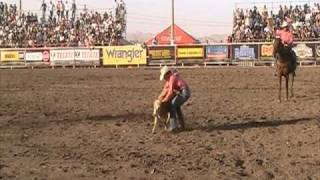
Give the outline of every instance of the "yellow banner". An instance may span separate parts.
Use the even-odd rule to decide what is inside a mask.
[[[20,60],[19,56],[19,52],[17,51],[1,51],[1,61],[18,61]]]
[[[272,57],[273,55],[273,45],[262,45],[261,48],[261,56],[264,57]]]
[[[174,58],[174,49],[153,49],[149,50],[149,55],[151,58],[152,59],[167,59]]]
[[[103,48],[103,65],[143,65],[147,64],[146,57],[146,49],[145,49],[140,46],[109,46],[111,47],[107,47]]]
[[[204,56],[204,52],[203,47],[198,47],[194,48],[178,48],[177,57],[180,58],[203,58]]]

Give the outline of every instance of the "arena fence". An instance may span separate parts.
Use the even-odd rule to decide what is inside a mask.
[[[153,46],[143,47],[142,45],[120,46],[110,46],[86,48],[70,48],[66,47],[52,48],[18,48],[0,49],[0,68],[19,68],[32,67],[30,68],[48,67],[52,68],[59,67],[79,67],[83,66],[98,67],[140,66],[161,66],[165,65],[176,66],[200,66],[225,65],[246,66],[273,65],[274,61],[273,55],[273,47],[271,43],[221,43],[217,44],[186,45],[166,46]],[[298,61],[300,65],[318,65],[320,61],[320,42],[296,42],[293,48],[298,57]]]

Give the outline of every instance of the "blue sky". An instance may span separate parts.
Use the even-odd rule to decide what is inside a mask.
[[[276,3],[269,3],[272,2],[279,2],[279,0],[257,0],[253,1],[247,0],[175,0],[175,5],[176,23],[190,33],[196,36],[204,36],[214,34],[229,34],[232,30],[232,21],[233,11],[236,5],[239,7],[247,7],[255,4],[259,7],[262,7],[265,2],[270,7],[279,5]],[[170,25],[171,19],[171,0],[123,0],[126,2],[128,10],[128,33],[142,32],[145,33],[157,33]],[[80,5],[87,4],[89,9],[102,9],[100,10],[111,8],[114,4],[114,0],[76,0]],[[24,9],[35,10],[39,10],[42,0],[22,0]],[[281,0],[285,4],[289,4],[289,2],[303,2],[303,0]],[[19,0],[1,0],[9,3],[14,2],[19,2]],[[49,2],[49,0],[44,1]]]

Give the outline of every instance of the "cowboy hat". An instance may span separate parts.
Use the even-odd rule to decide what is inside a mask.
[[[281,26],[281,28],[284,28],[289,26],[289,24],[285,21],[284,21]]]
[[[161,68],[160,73],[160,81],[163,81],[164,80],[164,76],[169,72],[171,71],[168,66],[165,66]]]

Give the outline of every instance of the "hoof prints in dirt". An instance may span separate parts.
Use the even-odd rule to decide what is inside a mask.
[[[162,83],[158,79],[158,70],[97,69],[93,71],[85,69],[69,70],[33,70],[31,76],[29,70],[0,71],[1,82],[0,87],[0,176],[4,179],[126,179],[134,178],[139,179],[320,179],[319,153],[320,141],[319,106],[320,108],[318,78],[320,74],[319,68],[300,69],[295,86],[295,99],[281,104],[277,103],[278,81],[272,75],[274,70],[269,68],[237,69],[233,68],[221,69],[184,69],[179,71],[189,84],[192,91],[192,99],[183,107],[187,126],[186,130],[177,134],[170,134],[159,128],[158,134],[152,135],[152,103],[161,90]]]

